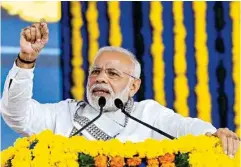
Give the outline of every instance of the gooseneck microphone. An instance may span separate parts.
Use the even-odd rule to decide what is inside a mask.
[[[100,112],[94,119],[87,123],[87,124],[77,131],[72,135],[70,137],[74,136],[78,134],[94,122],[99,118],[101,117],[99,116],[101,116],[103,112],[103,108],[106,104],[106,100],[105,97],[101,96],[98,101],[98,105],[100,106]]]
[[[160,134],[170,139],[174,139],[176,138],[172,136],[152,126],[132,116],[128,113],[126,112],[124,106],[123,102],[119,99],[115,99],[114,104],[115,102],[115,106],[120,109],[121,109],[122,112],[128,117],[147,127]]]

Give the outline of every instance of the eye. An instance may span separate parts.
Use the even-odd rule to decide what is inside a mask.
[[[99,71],[101,70],[95,69],[91,71],[90,74],[93,75],[97,75],[101,72]]]
[[[120,76],[117,72],[110,70],[108,70],[108,75],[112,77],[119,77]]]
[[[117,76],[119,75],[114,72],[110,72],[108,73],[112,76]]]

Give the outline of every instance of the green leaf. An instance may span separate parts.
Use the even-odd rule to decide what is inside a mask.
[[[88,155],[81,153],[80,152],[78,157],[79,157],[78,161],[79,163],[79,167],[94,167],[95,166],[94,159],[94,158]]]
[[[189,153],[182,153],[184,154],[179,153],[175,155],[175,163],[176,167],[190,167],[188,160],[189,158]]]
[[[9,159],[7,162],[7,167],[12,167],[12,165],[11,160],[13,159]]]
[[[30,150],[34,149],[34,148],[38,142],[38,140],[36,140],[32,142],[29,147]]]

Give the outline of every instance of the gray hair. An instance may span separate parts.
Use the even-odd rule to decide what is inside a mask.
[[[139,79],[140,77],[141,72],[141,68],[140,64],[133,53],[129,51],[128,50],[121,47],[113,46],[106,46],[101,48],[100,48],[97,53],[95,57],[95,59],[104,52],[114,52],[123,53],[131,58],[132,61],[134,65],[134,72],[133,70],[132,74],[134,77]]]

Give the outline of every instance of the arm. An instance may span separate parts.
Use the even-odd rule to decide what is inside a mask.
[[[36,101],[32,99],[33,80],[34,74],[33,75],[35,61],[40,51],[48,41],[48,29],[46,23],[37,23],[29,27],[24,29],[21,34],[20,45],[21,49],[20,54],[21,61],[18,57],[15,62],[6,79],[1,104],[1,110],[3,118],[10,127],[23,134],[27,135],[39,132],[45,129],[50,129],[54,131],[55,127],[55,123],[57,107],[59,109],[68,107],[66,103],[52,104],[40,104]]]
[[[199,135],[215,136],[219,138],[220,139],[225,153],[229,155],[231,157],[233,157],[237,151],[239,147],[240,142],[238,136],[230,130],[226,128],[221,128],[217,129],[210,123],[201,120],[196,118],[184,117],[176,113],[175,113],[171,110],[166,108],[159,105],[160,112],[155,121],[154,126],[163,130],[170,133],[172,135],[177,137],[183,136],[188,134]],[[158,108],[157,105],[156,108]]]
[[[61,111],[65,111],[69,109],[68,103],[67,101],[63,101],[59,103],[49,104],[41,104],[32,98],[33,80],[34,75],[33,72],[34,69],[26,69],[20,68],[14,63],[13,67],[10,71],[6,79],[2,98],[1,103],[1,110],[2,116],[5,121],[11,128],[20,133],[24,135],[30,135],[34,133],[38,133],[45,129],[49,129],[55,132],[56,118],[57,114],[61,112]]]
[[[176,113],[172,110],[156,104],[160,106],[157,108],[160,108],[160,111],[154,123],[155,127],[165,130],[165,131],[170,133],[174,136],[177,137],[184,136],[188,134],[198,135],[205,134],[208,132],[213,133],[217,132],[216,131],[216,128],[210,123],[203,121],[197,118],[184,117],[179,114]]]

